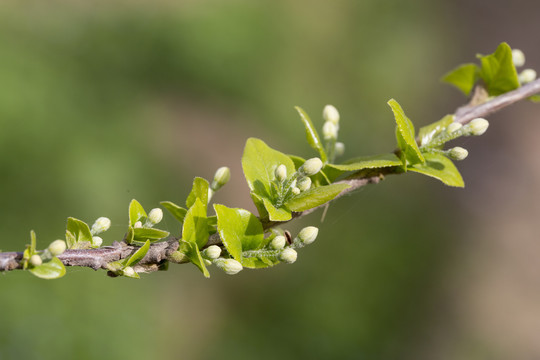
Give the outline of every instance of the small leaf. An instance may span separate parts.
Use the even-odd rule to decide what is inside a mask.
[[[183,223],[187,210],[169,201],[162,201],[160,204],[167,210],[181,223]]]
[[[308,190],[300,194],[288,201],[285,205],[290,209],[297,212],[303,211],[317,207],[332,200],[344,190],[350,187],[350,185],[344,184],[330,184],[332,185],[322,186]]]
[[[69,217],[67,221],[66,234],[66,241],[68,249],[79,249],[86,248],[90,247],[92,240],[92,236],[88,225],[84,222],[73,217]]]
[[[267,257],[261,256],[262,257],[257,257],[243,258],[242,263],[243,267],[247,268],[256,269],[267,268],[279,263],[279,261],[278,260],[274,260]]]
[[[134,228],[133,231],[134,235],[133,240],[136,241],[140,241],[138,242],[149,240],[153,242],[166,237],[169,236],[169,232],[166,231],[153,228]]]
[[[192,207],[196,199],[200,199],[202,203],[206,206],[208,202],[208,191],[209,185],[208,181],[200,177],[196,177],[193,182],[192,190],[188,196],[186,201],[186,205],[188,208]]]
[[[31,237],[30,252],[30,256],[32,256],[36,251],[36,245],[37,243],[36,238],[36,234],[33,229],[32,231],[31,229],[31,234],[30,232]]]
[[[295,106],[295,108],[299,114],[302,121],[304,125],[306,132],[306,138],[309,144],[314,150],[318,151],[321,159],[324,164],[327,160],[327,156],[324,147],[316,130],[310,118],[307,114],[301,107]]]
[[[480,56],[481,64],[480,77],[484,80],[489,96],[497,96],[520,87],[517,72],[512,59],[512,51],[510,47],[507,43],[504,42],[499,45],[494,53],[486,56]]]
[[[476,64],[471,63],[467,64],[464,64],[455,69],[443,76],[442,81],[452,85],[456,87],[467,96],[469,95],[479,77],[480,68]]]
[[[123,240],[128,244],[130,244],[133,242],[134,238],[134,228],[130,226],[129,226],[128,230],[125,235]]]
[[[144,222],[144,221],[147,217],[147,215],[144,209],[140,203],[136,200],[134,199],[130,202],[129,209],[129,220],[130,226],[134,226],[134,224],[138,221]]]
[[[186,254],[186,255],[194,265],[196,265],[206,278],[211,277],[204,263],[204,260],[201,255],[196,243],[188,242],[181,240],[180,243],[180,250]]]
[[[389,153],[391,154],[384,154],[354,158],[346,161],[342,164],[327,164],[324,169],[324,170],[332,181],[345,172],[358,171],[366,169],[373,169],[391,167],[398,167],[402,165],[400,159],[395,154]]]
[[[147,253],[150,247],[150,242],[151,241],[147,240],[144,245],[140,247],[137,251],[123,262],[123,267],[132,266],[136,264],[141,260],[142,260]]]
[[[261,219],[270,217],[269,216],[268,211],[266,210],[263,199],[262,197],[258,195],[253,192],[249,192],[253,202],[258,210],[259,216]]]
[[[38,266],[29,269],[30,272],[36,276],[43,279],[55,279],[60,278],[65,275],[66,271],[64,264],[56,257],[54,257],[49,261],[45,262]]]
[[[198,197],[193,205],[188,211],[184,220],[182,235],[183,240],[189,242],[197,244],[199,248],[202,248],[208,240],[209,235],[207,222],[206,207]]]
[[[455,116],[451,114],[444,116],[441,120],[420,128],[418,136],[421,140],[421,144],[424,145],[426,144],[433,138],[454,121]]]
[[[464,183],[460,173],[450,159],[441,154],[433,153],[426,153],[424,154],[426,161],[424,164],[416,164],[408,167],[408,170],[430,176],[440,180],[440,181],[449,186],[460,187],[464,187]]]
[[[274,221],[287,221],[291,219],[292,217],[291,211],[285,207],[277,208],[267,199],[263,197],[263,203],[265,208],[268,213],[268,216],[269,220]]]
[[[423,163],[424,159],[416,142],[415,137],[414,125],[406,115],[400,105],[393,98],[387,102],[392,109],[397,125],[396,136],[398,145],[404,154],[407,161],[412,164],[417,163]]]

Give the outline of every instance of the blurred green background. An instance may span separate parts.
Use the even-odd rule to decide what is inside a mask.
[[[214,198],[216,202],[252,209],[239,161],[247,137],[262,137],[271,147],[304,156],[313,156],[293,106],[302,105],[320,127],[322,107],[329,102],[341,110],[341,140],[347,144],[346,157],[386,152],[394,148],[394,121],[386,101],[395,97],[418,127],[438,119],[464,102],[458,92],[439,83],[439,77],[459,63],[472,61],[476,52],[489,53],[503,40],[525,51],[529,66],[540,68],[540,56],[537,39],[528,35],[538,30],[534,16],[540,9],[538,2],[470,1],[335,0],[331,1],[53,1],[4,1],[0,6],[0,222],[2,251],[22,251],[33,228],[42,247],[64,235],[65,218],[71,215],[91,223],[99,216],[111,217],[114,226],[104,237],[106,244],[121,238],[127,226],[127,205],[135,197],[149,210],[163,199],[181,203],[188,193],[194,175],[211,179],[219,165],[232,167],[232,182]],[[531,249],[536,231],[533,222],[510,223],[507,211],[514,214],[532,194],[528,192],[498,197],[516,181],[526,189],[536,188],[540,170],[520,175],[518,157],[525,163],[535,138],[524,140],[540,110],[527,103],[496,117],[524,117],[523,130],[512,130],[506,121],[497,122],[485,137],[464,142],[472,156],[460,166],[468,186],[465,190],[452,189],[416,174],[388,179],[379,185],[365,188],[333,205],[322,225],[320,212],[289,225],[293,234],[305,225],[321,227],[318,242],[300,252],[297,263],[268,270],[245,271],[231,278],[214,269],[208,281],[192,265],[171,266],[169,271],[144,276],[142,280],[112,279],[88,269],[68,269],[68,275],[58,281],[43,281],[20,271],[0,276],[0,359],[107,359],[111,358],[252,359],[507,359],[509,355],[540,356],[540,350],[531,333],[538,334],[539,294],[518,292],[540,284],[534,275],[540,273]],[[495,254],[508,253],[507,240],[493,241],[497,233],[514,235],[525,226],[523,241],[531,245],[504,264],[508,270],[521,263],[524,271],[507,280],[527,279],[519,289],[509,290],[498,283],[488,290],[478,286],[500,263]],[[518,295],[499,303],[485,302],[508,292]],[[171,217],[165,218],[165,226],[176,235],[180,230]],[[540,215],[538,206],[529,206],[520,217]],[[501,172],[513,172],[512,183],[506,182]],[[513,316],[497,317],[508,310]]]

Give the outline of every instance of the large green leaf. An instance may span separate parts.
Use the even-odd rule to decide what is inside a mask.
[[[432,153],[426,153],[424,154],[426,161],[424,164],[416,164],[408,167],[408,170],[430,176],[440,180],[440,181],[449,186],[460,187],[464,187],[464,182],[459,172],[451,160],[442,154]]]
[[[206,207],[198,197],[194,204],[187,212],[183,225],[182,237],[185,241],[196,244],[200,249],[204,246],[208,240],[209,235],[207,222]]]
[[[188,242],[181,240],[180,245],[179,251],[182,251],[189,259],[194,265],[196,265],[206,278],[211,277],[205,265],[204,260],[201,255],[200,251],[196,243]]]
[[[169,236],[169,232],[162,230],[151,228],[134,228],[133,230],[134,236],[132,240],[141,242],[144,241],[149,240],[153,242],[166,237]]]
[[[92,236],[88,225],[84,222],[78,219],[71,217],[69,217],[67,221],[66,232],[66,243],[68,249],[76,249],[89,248],[92,241]]]
[[[196,199],[199,198],[204,205],[206,206],[208,202],[208,191],[209,185],[208,181],[199,177],[195,177],[193,184],[192,189],[186,200],[186,205],[189,209],[194,204]]]
[[[187,212],[187,209],[181,207],[169,201],[162,201],[160,204],[174,216],[179,222],[183,223],[185,217]]]
[[[139,248],[135,253],[128,258],[123,261],[123,267],[132,266],[136,264],[141,260],[142,260],[147,253],[150,247],[150,242],[151,241],[147,240],[144,245]]]
[[[454,86],[466,95],[468,96],[472,90],[475,84],[479,77],[479,73],[480,69],[477,64],[469,63],[460,66],[443,76],[441,80]]]
[[[489,96],[496,96],[518,88],[520,85],[516,69],[513,62],[512,55],[512,51],[510,47],[507,43],[504,42],[499,45],[494,53],[486,56],[480,56],[481,64],[480,77],[484,80]]]
[[[54,257],[49,261],[45,262],[38,266],[30,268],[29,271],[34,275],[40,278],[45,279],[56,279],[61,277],[65,275],[66,271],[64,264],[56,257]]]
[[[450,114],[445,116],[440,120],[426,126],[420,128],[418,135],[420,139],[422,145],[426,144],[437,135],[444,129],[454,121],[455,116]]]
[[[295,108],[298,112],[303,123],[306,131],[306,138],[310,146],[314,149],[319,152],[320,157],[324,164],[327,160],[327,156],[324,147],[316,130],[310,118],[304,110],[297,106]]]
[[[344,184],[332,184],[330,185],[317,187],[306,191],[298,195],[285,203],[286,206],[293,211],[304,211],[321,205],[328,202],[333,199],[344,190],[350,187],[350,185]]]
[[[144,209],[140,203],[136,200],[134,199],[130,202],[129,209],[129,218],[130,226],[134,226],[134,224],[138,221],[144,222],[147,217],[147,215]]]
[[[397,125],[396,134],[398,145],[405,156],[405,159],[411,164],[420,163],[424,163],[424,158],[415,140],[415,132],[413,123],[410,120],[405,114],[398,102],[392,99],[387,102],[394,114],[395,120]]]
[[[327,164],[324,169],[323,169],[332,181],[339,176],[346,172],[358,171],[366,169],[373,169],[391,167],[398,167],[402,164],[399,158],[394,154],[391,153],[387,154],[383,154],[371,156],[358,157],[346,161],[342,164]]]

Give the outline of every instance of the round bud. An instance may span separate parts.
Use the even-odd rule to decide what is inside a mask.
[[[137,221],[133,226],[133,228],[142,228],[142,223],[141,221]]]
[[[136,274],[133,268],[129,266],[128,266],[122,270],[123,274],[124,275],[128,277],[132,277]]]
[[[323,118],[326,122],[330,122],[336,125],[339,123],[340,117],[338,110],[333,106],[331,105],[326,105],[323,110]]]
[[[287,169],[285,165],[282,164],[278,166],[275,171],[275,176],[278,181],[283,182],[287,177]]]
[[[464,160],[468,155],[468,151],[465,149],[461,147],[455,147],[451,149],[450,149],[449,153],[448,153],[451,158],[455,160]]]
[[[342,142],[336,142],[335,147],[335,155],[338,156],[342,156],[344,154],[345,150],[345,144]]]
[[[286,243],[286,239],[285,236],[279,235],[278,234],[270,243],[270,248],[274,249],[275,250],[279,250],[284,248]]]
[[[221,188],[223,186],[229,181],[231,176],[229,167],[220,167],[216,172],[214,176],[213,183],[212,181],[211,187],[213,190],[217,190]]]
[[[298,180],[297,185],[298,189],[302,192],[306,191],[310,189],[312,183],[311,178],[307,177],[303,177],[299,179]]]
[[[279,258],[282,261],[286,263],[291,264],[295,262],[297,258],[297,252],[293,249],[289,247],[287,248],[286,248],[280,253]]]
[[[215,245],[212,245],[203,251],[203,255],[210,259],[218,259],[221,254],[221,249],[219,246]]]
[[[536,79],[537,75],[536,71],[532,69],[525,69],[518,75],[518,79],[521,84],[525,84],[533,81]]]
[[[323,136],[325,140],[333,140],[337,139],[338,135],[338,130],[337,126],[333,123],[328,121],[324,123],[322,130]]]
[[[29,260],[30,264],[35,267],[40,266],[42,264],[42,260],[40,256],[36,254],[35,254],[31,256]]]
[[[96,235],[106,231],[110,228],[111,224],[111,220],[109,218],[105,217],[99,217],[92,226],[91,233],[94,235]]]
[[[62,254],[66,249],[66,242],[63,240],[55,240],[49,245],[48,249],[50,253],[54,256],[56,256]]]
[[[102,245],[103,241],[103,239],[101,237],[97,236],[93,236],[92,239],[92,246],[95,247],[100,247]]]
[[[159,223],[163,218],[163,211],[159,208],[155,208],[151,210],[148,215],[148,221],[154,225]]]
[[[454,122],[449,125],[448,124],[447,131],[449,133],[453,133],[458,130],[462,128],[463,125],[461,123],[457,122]]]
[[[226,274],[230,275],[234,275],[240,272],[243,268],[241,264],[237,261],[233,259],[225,259],[222,261],[220,261],[215,264],[222,269]]]
[[[210,266],[212,264],[211,260],[205,259],[203,259],[204,262],[206,266]]]
[[[307,245],[313,243],[317,237],[319,229],[313,226],[309,226],[302,229],[297,236],[297,237],[303,244]]]
[[[486,120],[482,118],[477,118],[472,120],[469,124],[469,129],[471,134],[477,136],[481,135],[485,133],[489,126],[489,122]]]
[[[299,175],[304,176],[311,176],[317,174],[321,169],[323,165],[322,161],[318,158],[313,158],[306,160],[306,161],[298,170]]]
[[[291,190],[294,195],[298,195],[302,192],[301,191],[298,187],[292,187],[292,190]]]
[[[525,63],[525,56],[523,52],[519,49],[513,49],[512,52],[512,58],[513,62],[516,67],[520,67],[524,65]]]

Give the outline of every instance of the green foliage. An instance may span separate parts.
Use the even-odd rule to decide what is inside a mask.
[[[147,216],[146,212],[142,206],[137,200],[133,199],[130,203],[129,208],[129,222],[130,226],[134,226],[139,220],[142,223],[146,220]]]
[[[449,186],[458,187],[464,187],[464,182],[459,172],[451,160],[442,154],[434,153],[426,153],[424,154],[426,161],[422,164],[415,164],[408,167],[409,171],[420,173],[437,179]]]
[[[122,262],[123,267],[131,266],[135,265],[141,260],[142,260],[147,253],[150,247],[150,240],[147,240],[139,249],[128,258],[124,259]]]
[[[201,201],[206,206],[208,202],[208,193],[209,185],[208,181],[199,177],[195,177],[193,184],[192,189],[186,200],[186,205],[188,208],[192,207],[198,197]]]
[[[66,271],[64,264],[55,256],[48,261],[42,263],[41,265],[29,268],[29,271],[34,275],[40,278],[45,279],[56,279],[61,277],[65,275]]]
[[[454,115],[447,115],[440,120],[424,127],[420,128],[418,136],[420,140],[421,145],[423,146],[427,144],[435,137],[445,130],[454,120]]]
[[[470,63],[461,65],[452,71],[446,74],[441,80],[445,82],[453,85],[456,87],[466,95],[468,96],[471,92],[475,84],[479,77],[479,67],[475,64]]]
[[[208,240],[209,235],[208,230],[206,211],[206,206],[198,197],[191,208],[190,206],[183,223],[182,239],[187,242],[196,244],[200,249],[204,246]]]
[[[306,191],[291,199],[285,204],[290,210],[298,212],[308,210],[317,207],[326,203],[333,199],[344,190],[350,187],[350,185],[344,184],[332,184],[330,185],[317,187]]]
[[[425,161],[423,156],[416,142],[414,126],[410,119],[405,114],[400,105],[393,98],[387,102],[394,114],[395,120],[397,125],[396,130],[396,137],[398,145],[401,151],[400,154],[403,165],[421,163]]]
[[[295,108],[298,112],[305,128],[306,134],[306,138],[310,146],[319,153],[321,159],[325,164],[327,161],[327,155],[324,149],[324,147],[316,130],[310,118],[306,112],[300,107],[296,106]]]
[[[67,221],[66,234],[66,242],[68,249],[86,249],[91,247],[92,237],[89,226],[84,222],[78,219],[71,217],[69,217]]]
[[[187,209],[181,207],[169,201],[163,201],[159,203],[167,210],[181,223],[183,223],[185,217],[187,212]]]

